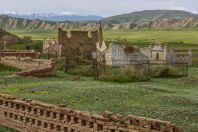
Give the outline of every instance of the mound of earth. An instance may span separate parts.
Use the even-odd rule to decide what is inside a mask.
[[[0,43],[4,43],[5,40],[7,43],[7,44],[11,44],[18,43],[22,40],[21,39],[15,35],[12,34],[3,29],[0,28]]]
[[[35,59],[33,59],[28,57],[24,58],[10,57],[1,57],[0,64],[4,64],[5,65],[14,67],[22,71],[19,72],[15,75],[26,76],[42,77],[45,76],[52,76],[56,75],[56,61],[54,60]]]

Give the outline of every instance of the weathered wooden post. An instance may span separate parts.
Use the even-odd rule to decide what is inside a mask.
[[[48,50],[47,58],[49,61],[49,52]]]
[[[151,62],[148,58],[148,75],[147,75],[149,78],[150,79],[152,75],[151,72]]]
[[[56,51],[56,60],[58,57],[58,53]]]
[[[192,51],[190,49],[188,52],[189,57],[188,64],[190,67],[192,64]]]
[[[65,56],[65,67],[64,71],[67,72],[68,72],[69,64],[69,56],[68,52]]]
[[[92,52],[93,66],[94,75],[94,79],[97,80],[98,78],[98,71],[97,58],[97,53],[96,52]]]
[[[7,50],[7,41],[4,41],[4,50]]]
[[[189,72],[188,74],[189,64],[188,63],[186,64],[187,70],[186,69],[187,73],[186,76],[188,76]]]
[[[43,55],[43,52],[42,49],[39,55],[39,59],[41,59]]]

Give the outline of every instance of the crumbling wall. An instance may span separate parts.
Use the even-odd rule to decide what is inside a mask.
[[[54,54],[59,54],[60,56],[60,47],[59,43],[57,39],[44,39],[43,42],[43,54],[49,54],[47,53]]]
[[[173,124],[169,122],[157,120],[141,117],[130,115],[125,117],[108,112],[104,112],[102,115],[97,115],[86,112],[79,111],[66,108],[63,107],[63,105],[51,105],[44,103],[27,99],[23,99],[3,94],[0,94],[0,124],[16,129],[23,132],[59,132],[57,131],[64,132],[182,132],[179,128]]]
[[[61,47],[61,52],[63,56],[65,52],[69,52],[74,53],[74,52],[79,53],[79,51],[87,52],[91,53],[91,52],[96,50],[96,43],[100,41],[101,39],[100,40],[101,34],[100,36],[100,31],[69,31],[71,32],[64,31],[61,29],[59,29],[58,32],[58,42],[60,43]]]
[[[31,51],[13,51],[7,50],[9,51],[1,51],[0,53],[0,57],[10,56],[21,57],[28,57],[35,58],[33,59],[39,58],[40,54],[39,52]]]
[[[192,63],[192,54],[186,53],[168,53],[166,57],[167,57],[167,62],[170,63],[181,63],[179,64],[185,63],[189,65],[193,64]]]
[[[33,59],[28,57],[24,58],[14,57],[1,57],[0,59],[0,63],[10,66],[16,67],[18,69],[22,70],[22,72],[16,73],[17,75],[28,76],[39,76],[37,77],[44,76],[55,75],[56,71],[56,62],[53,60],[36,59]]]

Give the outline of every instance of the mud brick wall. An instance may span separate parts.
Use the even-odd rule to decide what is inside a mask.
[[[25,51],[19,51],[21,52],[17,51],[1,51],[0,54],[1,57],[9,56],[24,57],[28,57],[35,58],[33,59],[39,58],[40,54],[39,52],[35,52]]]
[[[23,132],[82,132],[141,132],[182,132],[179,128],[173,124],[169,122],[156,120],[147,118],[130,115],[125,117],[108,112],[104,112],[102,115],[97,115],[86,112],[79,111],[66,108],[62,105],[51,105],[40,102],[27,99],[23,99],[14,97],[9,95],[0,94],[0,124],[6,126],[11,127]]]
[[[35,59],[30,58],[28,57],[24,58],[16,57],[10,57],[6,56],[8,57],[0,57],[0,63],[10,66],[12,66],[17,68],[23,71],[15,74],[18,74],[16,75],[29,76],[38,76],[36,77],[44,76],[55,75],[56,73],[56,61],[54,60]]]
[[[59,54],[60,56],[60,47],[59,43],[57,39],[44,39],[43,42],[43,54],[49,54],[47,53],[51,54],[55,54],[53,55]]]
[[[64,56],[67,52],[76,53],[76,54],[82,51],[86,53],[91,53],[96,50],[96,43],[100,41],[101,39],[101,35],[100,35],[102,31],[99,30],[95,31],[69,31],[71,32],[64,31],[61,29],[59,29],[58,32],[58,41],[61,46],[61,55]]]

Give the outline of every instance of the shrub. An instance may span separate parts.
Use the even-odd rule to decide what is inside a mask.
[[[110,81],[123,82],[127,82],[144,81],[149,80],[148,70],[147,67],[138,65],[133,65],[135,66],[130,66],[114,67],[110,67],[106,68],[104,72],[103,73],[99,75],[99,79],[101,80]]]
[[[152,65],[151,68],[151,72],[152,76],[160,77],[164,77],[177,76],[180,74],[178,69],[176,67],[169,65],[158,64],[156,65]]]
[[[15,71],[13,72],[17,71],[21,71],[20,70],[14,67],[9,66],[2,64],[0,64],[0,72],[5,71]]]
[[[3,65],[5,64],[0,64],[0,75],[6,76],[11,74],[15,72],[19,72],[20,70],[14,67]]]

